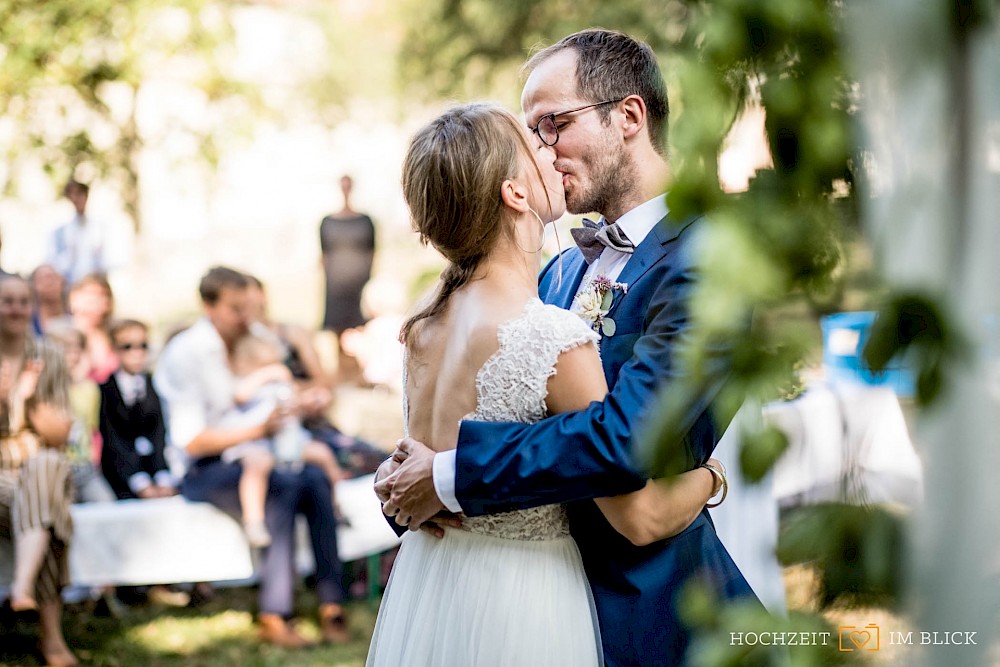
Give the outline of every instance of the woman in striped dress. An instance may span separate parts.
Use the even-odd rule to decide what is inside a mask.
[[[69,432],[68,375],[60,350],[51,344],[33,340],[30,334],[30,290],[27,282],[18,276],[0,278],[0,539],[12,539],[15,547],[14,578],[11,585],[10,604],[15,611],[37,609],[40,622],[41,651],[48,665],[77,665],[77,660],[66,644],[61,629],[62,606],[60,592],[68,577],[67,556],[73,528],[69,508],[73,497],[70,465],[61,451]]]

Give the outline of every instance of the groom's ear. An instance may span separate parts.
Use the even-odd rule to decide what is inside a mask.
[[[622,113],[621,126],[624,138],[629,139],[639,134],[645,124],[646,118],[646,108],[644,100],[639,95],[632,95],[624,99],[620,104],[620,108]]]
[[[518,213],[527,212],[530,207],[528,199],[528,192],[526,186],[517,180],[511,179],[506,179],[501,186],[501,198],[504,204]]]

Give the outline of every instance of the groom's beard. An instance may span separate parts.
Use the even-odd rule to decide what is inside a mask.
[[[566,192],[567,211],[574,214],[582,214],[596,212],[606,216],[610,213],[618,216],[625,211],[618,211],[621,202],[626,200],[638,183],[634,160],[629,155],[621,143],[614,146],[595,146],[582,157],[581,161],[591,176],[591,186],[585,191],[578,188]]]

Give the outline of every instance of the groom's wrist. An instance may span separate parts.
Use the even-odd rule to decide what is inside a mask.
[[[456,492],[456,450],[450,450],[434,454],[433,460],[433,481],[436,494],[446,508],[453,513],[462,513],[462,508],[457,499]]]

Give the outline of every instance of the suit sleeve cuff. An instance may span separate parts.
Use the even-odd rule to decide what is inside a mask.
[[[456,469],[456,449],[435,454],[433,461],[433,479],[435,490],[439,498],[448,510],[454,513],[462,513],[462,508],[457,499],[455,487]]]

